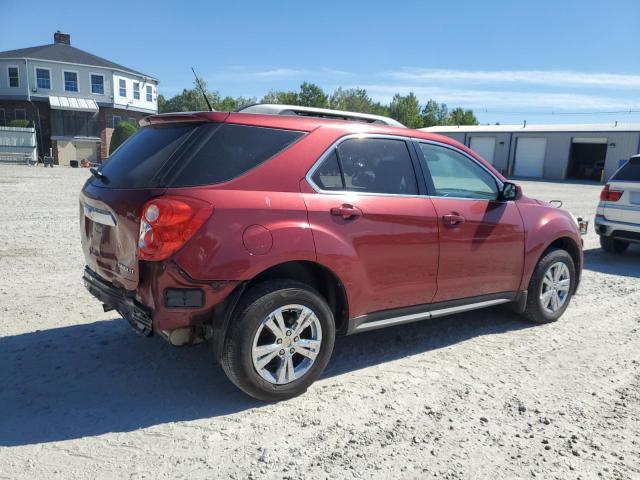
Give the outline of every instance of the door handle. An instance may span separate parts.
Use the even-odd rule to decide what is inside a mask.
[[[465,218],[461,215],[457,213],[453,212],[451,214],[443,215],[442,219],[443,219],[444,224],[448,226],[456,226],[465,222]]]
[[[352,205],[348,204],[343,204],[340,206],[331,208],[330,211],[331,215],[335,216],[339,216],[346,220],[358,217],[362,215],[362,211],[358,208]]]

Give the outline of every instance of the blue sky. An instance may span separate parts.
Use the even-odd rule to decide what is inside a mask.
[[[0,51],[52,42],[52,34],[57,28],[72,35],[72,45],[160,78],[160,93],[170,96],[192,85],[191,65],[207,80],[209,87],[225,95],[261,96],[271,89],[295,89],[304,80],[315,82],[329,92],[338,87],[365,87],[376,100],[388,102],[394,93],[415,92],[422,103],[431,97],[452,107],[473,108],[481,122],[519,123],[526,119],[530,123],[640,121],[640,113],[598,113],[640,110],[640,4],[637,0],[579,1],[437,1],[290,1],[180,2],[158,1],[110,3],[68,2],[36,2],[0,0]]]

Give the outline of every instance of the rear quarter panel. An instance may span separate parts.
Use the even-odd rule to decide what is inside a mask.
[[[312,234],[309,228],[305,205],[299,192],[241,191],[232,190],[204,189],[188,192],[181,188],[174,193],[195,196],[211,203],[214,207],[214,212],[208,221],[184,247],[172,258],[188,275],[197,280],[248,280],[270,267],[287,261],[302,260],[315,261],[316,257]],[[250,238],[253,232],[258,232],[259,236],[252,247]]]

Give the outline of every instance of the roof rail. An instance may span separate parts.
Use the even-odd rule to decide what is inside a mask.
[[[381,124],[390,126],[406,128],[403,124],[391,118],[377,115],[337,110],[300,106],[276,104],[253,104],[238,109],[236,112],[243,113],[261,114],[282,115],[291,115],[317,117],[370,123],[375,124]]]

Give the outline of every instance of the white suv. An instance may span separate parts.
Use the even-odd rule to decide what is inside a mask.
[[[602,248],[608,252],[621,253],[627,249],[630,243],[640,243],[640,155],[635,155],[626,163],[614,173],[602,191],[595,219],[595,228],[600,238]]]

